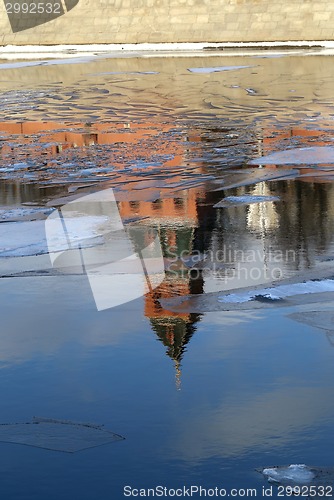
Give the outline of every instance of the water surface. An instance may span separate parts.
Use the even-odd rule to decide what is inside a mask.
[[[218,311],[218,295],[238,288],[264,286],[279,280],[331,279],[334,254],[333,157],[333,67],[330,56],[281,54],[275,58],[248,56],[101,58],[83,63],[1,67],[0,162],[0,261],[1,312],[0,365],[1,423],[25,422],[36,416],[102,424],[126,440],[72,454],[0,442],[3,470],[1,489],[5,499],[122,499],[125,485],[137,488],[200,486],[208,488],[257,488],[259,497],[265,481],[255,468],[302,463],[329,467],[334,466],[331,450],[334,412],[333,354],[332,294],[322,294],[313,301],[256,309]],[[71,199],[106,188],[113,188],[125,226],[133,224],[158,231],[165,261],[164,283],[138,300],[98,313],[85,274],[54,270],[45,249],[43,222],[49,213]],[[207,298],[210,307],[186,308],[179,312],[162,306],[163,299],[181,299],[193,295]],[[37,247],[27,248],[24,233],[33,237]],[[326,148],[326,162],[318,160],[322,148]],[[315,313],[309,321],[300,321],[306,313]],[[326,321],[317,319],[320,313],[326,314]]]

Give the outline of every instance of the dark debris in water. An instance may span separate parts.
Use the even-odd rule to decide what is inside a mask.
[[[269,302],[274,302],[283,301],[283,299],[281,298],[271,297],[273,296],[261,294],[256,294],[258,295],[254,295],[253,300],[257,300],[256,301],[265,303]]]

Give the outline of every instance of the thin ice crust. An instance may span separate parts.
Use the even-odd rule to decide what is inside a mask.
[[[49,419],[34,417],[32,421],[26,423],[0,424],[0,442],[12,443],[41,448],[51,450],[72,453],[95,447],[104,445],[116,441],[125,439],[123,437],[110,431],[105,429],[101,426],[90,424],[71,422],[73,421]]]

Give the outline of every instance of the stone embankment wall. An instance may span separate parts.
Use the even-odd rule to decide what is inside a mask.
[[[0,45],[19,45],[88,44],[190,42],[250,42],[273,41],[334,40],[334,0],[328,0],[40,0],[0,0]]]

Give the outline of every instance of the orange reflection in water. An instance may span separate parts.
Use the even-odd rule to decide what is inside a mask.
[[[28,155],[32,158],[41,156],[38,144],[44,144],[43,153],[53,156],[70,149],[83,148],[83,159],[87,153],[84,149],[93,146],[99,146],[112,145],[119,154],[119,160],[112,163],[117,166],[123,166],[125,162],[120,161],[125,152],[127,162],[133,158],[150,158],[154,152],[160,155],[172,155],[172,159],[167,159],[164,163],[165,167],[178,166],[182,160],[184,149],[180,139],[164,141],[164,134],[170,132],[175,126],[171,124],[158,124],[144,123],[119,124],[79,123],[63,124],[55,122],[27,122],[18,123],[8,122],[0,122],[0,133],[5,135],[2,139],[2,155],[12,152],[15,154],[15,148],[13,144],[17,143],[21,146],[30,146]],[[147,150],[147,142],[153,143],[155,147]],[[123,145],[127,146],[124,153]],[[11,141],[7,145],[5,140]]]

